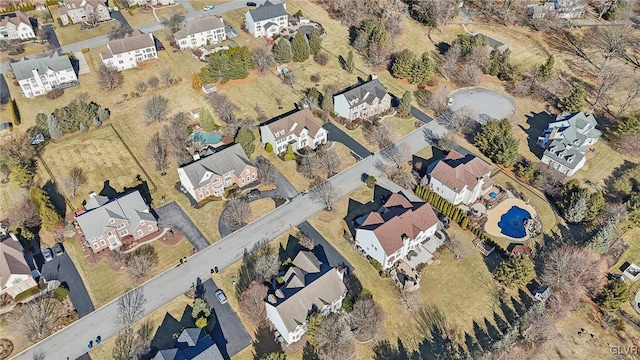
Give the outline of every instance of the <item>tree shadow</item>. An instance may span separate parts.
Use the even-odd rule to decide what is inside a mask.
[[[527,134],[527,141],[529,149],[537,158],[541,158],[544,151],[544,149],[537,144],[538,137],[543,135],[543,133],[547,128],[549,123],[554,121],[555,119],[552,115],[546,112],[540,112],[538,113],[532,112],[525,116],[527,120],[526,122],[529,126],[528,130],[521,125],[518,126]]]
[[[64,196],[58,191],[57,186],[49,179],[43,186],[43,190],[47,193],[57,213],[63,218],[65,217],[67,208],[66,202]]]
[[[274,341],[274,332],[267,326],[262,326],[257,328],[255,333],[253,345],[254,360],[258,360],[264,355],[273,352],[281,351],[282,349],[280,345]]]

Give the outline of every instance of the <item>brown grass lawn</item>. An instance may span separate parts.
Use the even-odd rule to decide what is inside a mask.
[[[98,308],[112,300],[125,292],[127,288],[135,287],[136,283],[131,280],[124,270],[116,271],[108,263],[108,259],[104,258],[95,265],[91,266],[87,263],[80,244],[75,239],[66,239],[64,244],[67,251],[76,265],[95,307]],[[149,273],[149,277],[153,277],[177,264],[180,258],[190,255],[192,247],[191,243],[185,238],[184,238],[174,245],[167,245],[160,240],[153,242],[152,245],[156,250],[159,256],[159,263]]]
[[[269,198],[264,198],[249,202],[251,214],[246,223],[250,223],[269,212],[275,209],[275,203],[273,199]]]
[[[134,330],[137,330],[139,325],[143,321],[150,321],[155,328],[154,333],[161,324],[166,314],[168,313],[179,320],[183,313],[186,306],[192,304],[192,299],[191,299],[184,295],[180,295],[149,314],[139,321],[138,324],[134,325]],[[103,341],[100,345],[96,346],[89,351],[89,355],[94,359],[108,359],[112,358],[112,352],[115,345],[115,336]]]

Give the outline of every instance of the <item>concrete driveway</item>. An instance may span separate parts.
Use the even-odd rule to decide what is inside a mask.
[[[199,251],[204,249],[210,245],[195,225],[176,202],[172,202],[154,210],[159,217],[159,227],[174,227],[184,234],[194,247]]]
[[[466,109],[472,112],[480,123],[484,123],[489,120],[496,119],[511,118],[515,111],[515,104],[512,99],[508,96],[499,92],[483,88],[467,88],[456,90],[448,95],[454,99],[451,108],[454,111]]]
[[[73,262],[66,252],[61,256],[54,256],[53,260],[49,262],[45,262],[41,253],[33,254],[35,262],[43,277],[48,280],[58,280],[70,290],[69,296],[80,318],[94,311],[94,306],[91,300],[84,284]]]
[[[327,137],[329,141],[335,141],[341,143],[346,146],[355,153],[363,159],[371,155],[371,152],[358,142],[351,137],[345,132],[337,126],[330,122],[325,122],[322,126],[328,133]]]
[[[217,321],[211,334],[214,341],[219,348],[224,358],[228,359],[233,356],[252,343],[251,338],[242,324],[238,316],[228,303],[222,305],[215,296],[215,291],[219,289],[212,279],[210,278],[202,283],[204,290],[204,296],[215,314]],[[234,294],[225,294],[227,297],[234,296]]]
[[[312,239],[317,247],[320,246],[324,252],[326,259],[320,259],[321,261],[325,261],[331,266],[335,267],[339,266],[343,266],[347,267],[349,272],[353,271],[354,267],[332,246],[328,242],[321,234],[306,221],[305,221],[297,225],[298,229],[303,233]]]

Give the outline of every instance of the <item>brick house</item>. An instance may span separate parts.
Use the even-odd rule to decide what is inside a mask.
[[[371,80],[351,88],[339,94],[333,96],[334,106],[334,112],[345,119],[354,120],[359,118],[366,119],[385,112],[391,108],[391,97],[387,92],[386,88],[378,79],[376,75],[371,75]]]
[[[275,154],[279,154],[287,150],[288,145],[292,145],[293,149],[296,150],[309,146],[312,150],[327,142],[327,130],[319,126],[309,108],[304,108],[281,117],[275,118],[260,126],[260,135],[263,146],[270,142]]]

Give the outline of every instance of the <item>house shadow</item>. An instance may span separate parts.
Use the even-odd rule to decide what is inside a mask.
[[[525,129],[523,126],[519,125],[522,130],[527,134],[527,140],[528,146],[530,151],[535,154],[539,158],[541,158],[544,151],[544,149],[537,144],[538,137],[542,135],[546,128],[547,129],[549,123],[555,121],[555,117],[550,114],[546,112],[540,112],[538,113],[532,112],[526,116],[525,114],[529,128]]]

